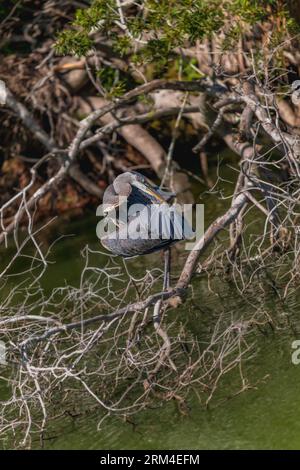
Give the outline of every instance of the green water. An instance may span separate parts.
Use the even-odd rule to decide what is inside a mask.
[[[253,292],[248,301],[238,294],[231,284],[220,279],[216,281],[216,292],[212,293],[205,278],[194,280],[195,297],[193,308],[182,307],[177,314],[185,317],[186,326],[204,339],[210,334],[221,312],[225,322],[232,317],[243,317],[259,306],[276,318],[276,328],[264,327],[262,332],[257,328],[251,339],[254,343],[252,354],[243,364],[243,372],[250,385],[249,389],[236,396],[239,378],[237,373],[228,374],[220,391],[207,408],[200,404],[192,392],[188,399],[189,413],[181,415],[175,402],[169,402],[154,409],[144,411],[132,417],[130,424],[116,417],[108,418],[97,432],[97,425],[102,416],[101,411],[87,414],[76,419],[66,418],[58,420],[45,436],[44,449],[255,449],[300,449],[300,366],[293,365],[291,359],[293,340],[300,339],[299,296],[295,293],[284,306],[270,290],[266,295]],[[53,248],[52,258],[56,261],[49,268],[44,280],[46,290],[65,281],[74,284],[78,283],[83,263],[79,253],[87,243],[92,248],[99,247],[94,232],[96,218],[90,213],[69,218],[65,217],[45,234],[45,243],[61,234],[73,234],[63,239]],[[161,261],[160,254],[130,261],[129,268],[136,272],[141,272],[145,266],[158,265]],[[212,204],[209,198],[204,198],[207,222],[223,211],[226,204]],[[34,440],[33,447],[39,449],[40,443]]]
[[[254,357],[244,365],[244,371],[253,387],[237,396],[231,396],[231,379],[233,380],[232,389],[236,390],[236,376],[230,376],[225,386],[226,391],[221,400],[212,403],[208,410],[193,397],[188,400],[190,410],[188,415],[181,416],[175,403],[169,403],[158,408],[142,412],[132,418],[134,425],[115,418],[107,419],[100,430],[96,432],[97,424],[101,416],[88,416],[72,422],[59,422],[58,429],[52,432],[53,439],[45,442],[45,448],[54,449],[283,449],[300,449],[300,367],[291,363],[291,343],[296,337],[300,338],[300,332],[280,331],[275,333],[271,332],[265,336],[258,333]],[[213,310],[214,302],[210,302],[209,307]],[[228,315],[232,314],[232,305],[228,311]],[[209,306],[203,301],[204,310]],[[297,303],[290,308],[297,310]],[[217,318],[213,315],[212,322]]]
[[[269,327],[255,333],[255,343],[252,357],[244,363],[244,373],[251,386],[250,389],[236,396],[231,396],[237,391],[238,373],[229,374],[216,400],[212,400],[208,409],[201,405],[192,394],[188,400],[189,410],[188,416],[180,414],[175,403],[171,402],[160,407],[142,412],[132,417],[133,424],[127,423],[117,418],[108,418],[98,432],[97,425],[102,415],[93,414],[77,420],[67,420],[58,422],[56,429],[49,434],[50,440],[44,442],[45,448],[54,449],[256,449],[300,449],[300,366],[293,365],[291,361],[292,350],[291,345],[293,340],[300,338],[300,327],[298,307],[300,299],[296,293],[283,307],[272,294],[258,300],[260,306],[265,302],[264,308],[279,321],[280,326],[276,331]],[[253,298],[249,304],[239,296],[230,285],[222,285],[221,293],[217,295],[209,293],[206,279],[200,279],[195,282],[198,290],[195,294],[196,299],[200,299],[200,311],[197,302],[193,311],[189,313],[187,328],[204,336],[208,335],[218,318],[220,309],[225,321],[235,314],[241,316],[252,309]],[[76,269],[79,276],[80,262],[75,258],[66,262],[64,256],[68,247],[73,243],[69,240],[63,243],[66,249],[62,249],[62,261],[57,267],[61,276],[68,274],[76,279]],[[149,265],[160,261],[159,255],[147,260]],[[86,237],[78,233],[77,244]],[[286,317],[290,318],[291,327],[286,327]],[[182,310],[178,315],[187,313]],[[142,269],[139,263],[136,269]]]

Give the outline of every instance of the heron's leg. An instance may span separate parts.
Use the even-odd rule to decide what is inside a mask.
[[[170,286],[170,267],[171,255],[170,257],[171,251],[169,247],[164,250],[164,272],[163,289],[164,291],[168,289]]]

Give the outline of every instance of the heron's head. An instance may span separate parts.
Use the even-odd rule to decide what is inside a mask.
[[[121,203],[131,195],[138,200],[132,202],[138,202],[139,191],[145,201],[148,200],[150,204],[161,204],[166,202],[176,194],[163,191],[157,186],[151,183],[148,179],[138,172],[128,171],[117,176],[114,181],[113,184],[108,187],[104,194],[103,203],[106,207],[104,211],[107,213],[119,207]]]

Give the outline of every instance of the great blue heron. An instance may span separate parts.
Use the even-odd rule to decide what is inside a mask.
[[[102,236],[101,241],[104,247],[115,254],[128,258],[164,250],[165,254],[164,286],[168,286],[170,256],[169,247],[177,241],[190,237],[192,232],[182,213],[175,209],[167,203],[175,194],[167,192],[154,185],[138,172],[128,171],[118,176],[111,185],[107,187],[103,197],[103,204],[104,212],[113,224],[115,230]],[[117,214],[125,200],[127,207],[126,218],[120,219]],[[140,210],[135,213],[130,213],[137,203]]]

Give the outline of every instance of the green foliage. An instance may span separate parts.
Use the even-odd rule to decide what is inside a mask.
[[[227,33],[222,44],[222,49],[223,51],[227,51],[234,48],[238,42],[239,38],[240,38],[242,33],[243,33],[243,29],[241,25],[240,24],[236,24],[232,26],[232,27]]]
[[[157,61],[161,63],[164,63],[170,51],[170,43],[167,38],[163,38],[157,39],[150,39],[147,44],[142,50],[141,56],[144,61],[147,62]]]
[[[181,75],[182,75],[182,79],[187,80],[198,80],[203,76],[197,67],[198,64],[196,59],[194,58],[193,58],[189,60],[183,60]]]
[[[58,34],[58,39],[56,43],[56,49],[59,54],[65,55],[72,54],[78,56],[85,56],[91,48],[93,44],[92,40],[90,38],[86,32],[73,30],[64,30]]]
[[[119,36],[117,34],[110,36],[112,37],[112,41],[113,49],[123,57],[130,53],[132,43],[131,39],[127,36]]]
[[[85,30],[90,30],[95,27],[100,23],[98,22],[103,22],[102,26],[104,26],[107,28],[112,25],[113,21],[117,19],[118,16],[115,10],[115,0],[94,0],[89,8],[83,9],[79,9],[76,11],[75,20],[72,25],[83,28]]]
[[[113,86],[107,94],[107,97],[111,99],[112,98],[117,98],[123,96],[126,91],[126,86],[125,82],[120,81],[115,85]]]
[[[170,60],[174,60],[174,51],[180,47],[188,47],[199,40],[219,34],[222,30],[226,31],[226,38],[223,45],[224,49],[233,48],[243,33],[258,22],[272,18],[274,26],[273,36],[286,33],[286,30],[296,31],[296,23],[290,16],[284,2],[277,0],[147,0],[138,3],[145,9],[132,7],[123,11],[126,25],[120,26],[123,21],[120,17],[116,0],[92,0],[90,7],[77,10],[75,17],[70,29],[59,34],[57,44],[58,53],[67,54],[86,55],[92,46],[92,33],[96,28],[100,30],[104,37],[121,56],[130,56],[131,61],[137,63],[155,63],[156,68],[165,68]],[[140,38],[147,33],[147,44],[141,43]]]
[[[117,16],[113,8],[115,5],[115,0],[94,0],[89,8],[83,9],[79,9],[76,11],[75,18],[71,25],[73,29],[65,30],[58,34],[58,38],[56,44],[56,49],[58,53],[63,55],[72,54],[79,56],[85,56],[91,48],[93,44],[90,34],[94,28],[98,27],[105,30],[110,28]]]
[[[228,5],[228,12],[239,17],[241,20],[250,25],[252,25],[259,21],[262,21],[267,15],[266,8],[267,4],[271,4],[275,3],[271,0],[270,2],[265,2],[254,0],[232,0]]]
[[[96,75],[100,79],[102,87],[105,89],[109,98],[122,96],[126,90],[127,86],[126,81],[119,77],[119,71],[111,67],[103,67],[97,71]]]
[[[189,8],[182,12],[180,24],[182,30],[188,37],[190,42],[194,44],[197,39],[201,39],[206,36],[210,36],[214,33],[217,33],[224,24],[224,12],[220,6],[220,2],[216,1],[207,2],[191,1]]]
[[[179,76],[180,74],[181,79],[189,81],[198,80],[203,77],[203,75],[198,68],[198,64],[195,58],[188,59],[190,58],[177,58],[172,62],[172,66],[166,75],[171,78],[175,76]]]
[[[99,70],[98,70],[96,74],[99,79],[100,79],[101,83],[102,86],[106,89],[111,89],[114,85],[116,81],[116,70],[111,67],[104,67]]]

